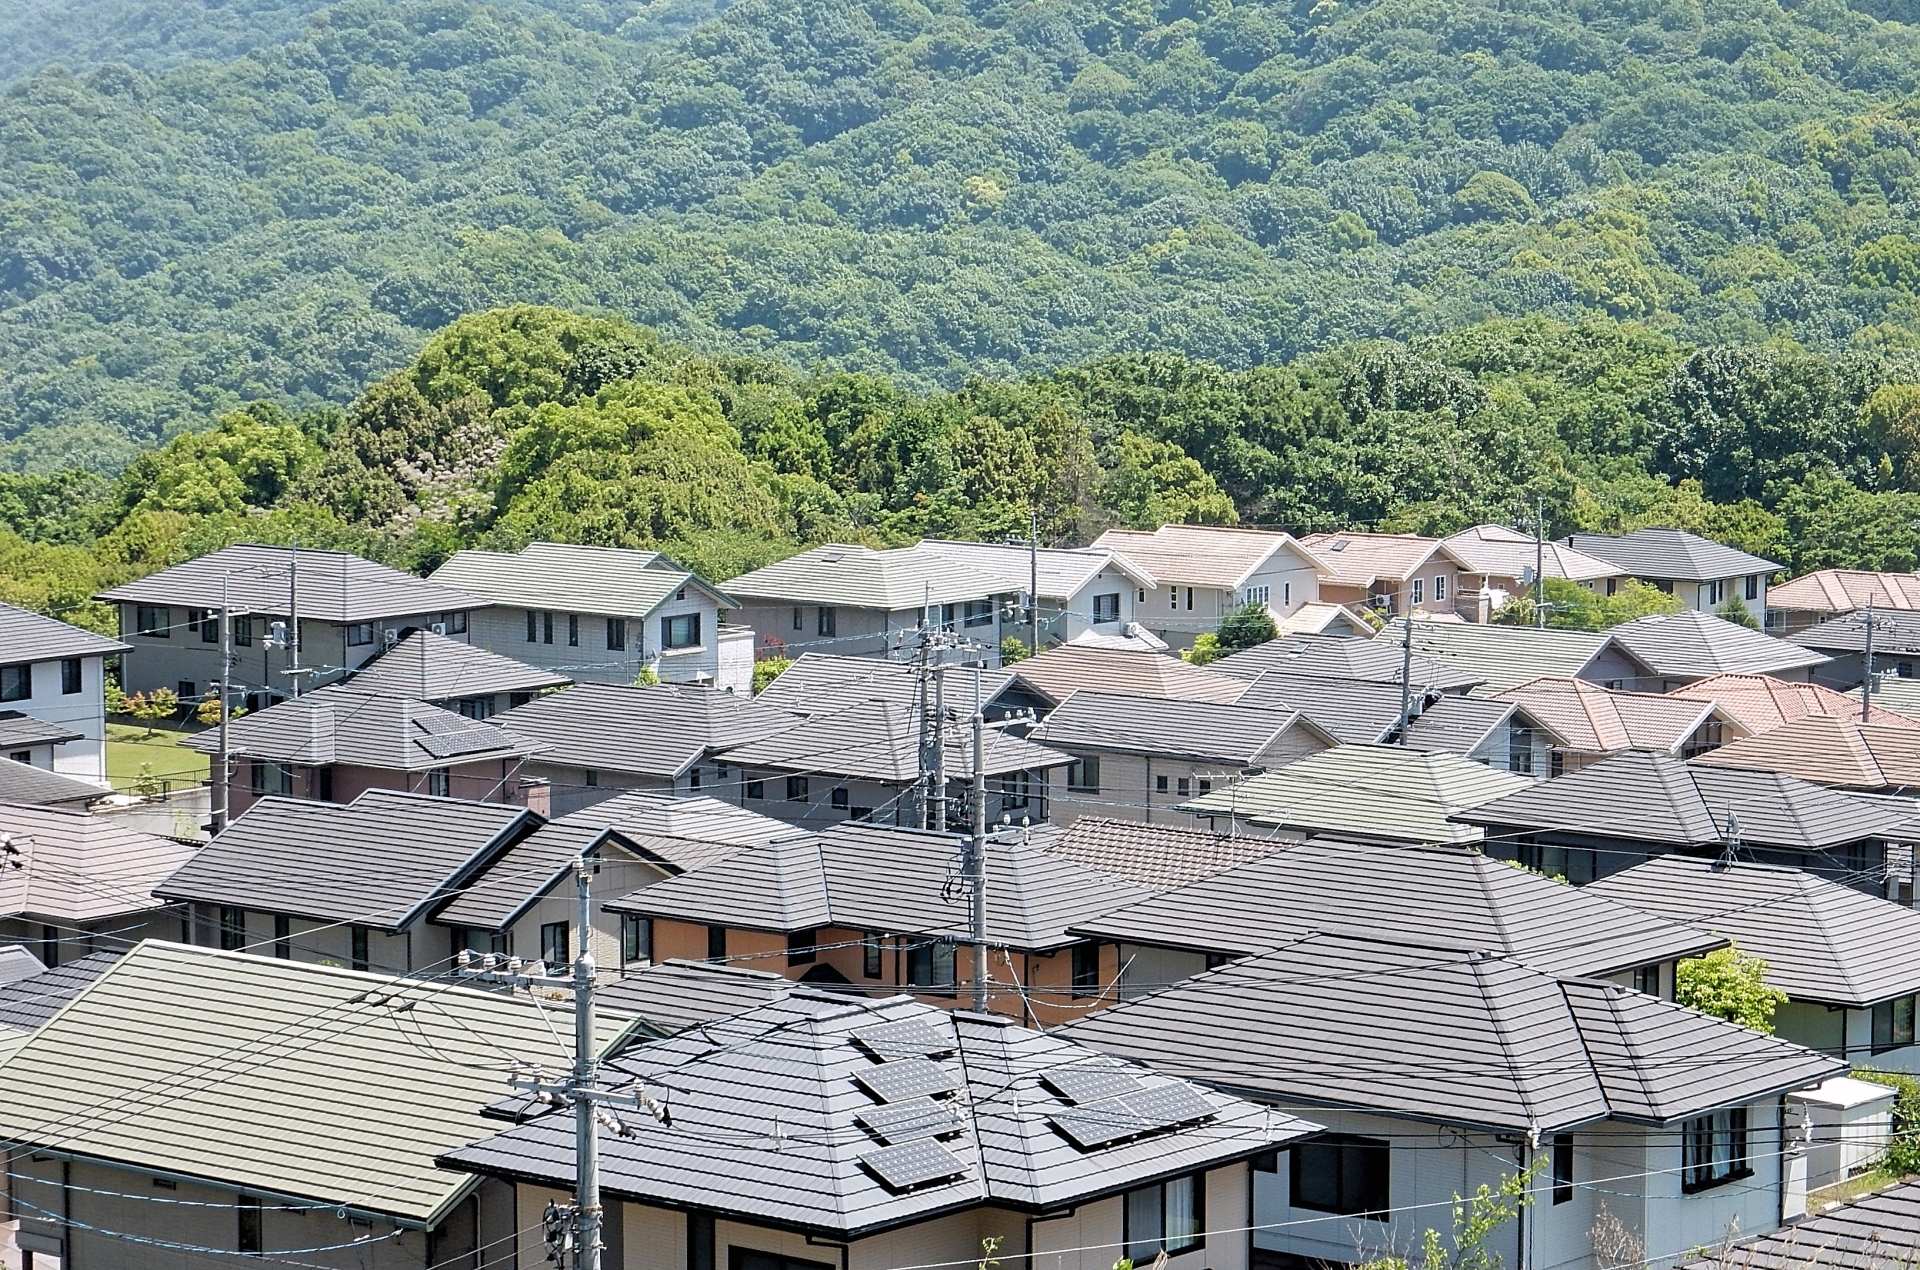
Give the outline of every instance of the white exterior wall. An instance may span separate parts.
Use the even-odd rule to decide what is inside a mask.
[[[105,784],[104,658],[99,655],[81,656],[81,690],[73,694],[62,693],[62,658],[36,662],[30,665],[32,695],[26,699],[0,703],[0,710],[11,710],[82,733],[82,739],[51,746],[25,747],[32,765],[79,779]],[[1,758],[10,758],[19,750],[8,750]]]
[[[625,966],[621,954],[621,914],[607,911],[600,903],[655,884],[668,876],[663,870],[609,846],[601,858],[599,869],[592,882],[595,895],[599,897],[592,915],[592,954],[601,973],[617,973]],[[568,877],[539,899],[507,930],[507,953],[532,961],[541,955],[541,926],[562,921],[569,926],[569,952],[576,953],[573,931],[579,914],[575,883]],[[448,941],[447,950],[451,956],[456,927],[437,926]]]
[[[473,644],[523,663],[564,674],[578,681],[632,684],[650,666],[664,683],[713,683],[721,681],[721,612],[715,602],[696,587],[688,586],[685,599],[669,599],[644,616],[535,609],[535,641],[527,640],[527,608],[495,605],[472,614],[469,637]],[[665,620],[674,616],[699,615],[702,643],[688,649],[664,649]],[[625,623],[625,649],[607,648],[608,616],[622,617]],[[578,620],[578,644],[568,644],[571,617]],[[547,640],[546,614],[552,613],[552,641]]]
[[[369,928],[367,936],[368,970],[378,973],[408,973],[440,963],[451,954],[444,930],[419,924],[396,934]],[[328,963],[343,967],[353,967],[351,925],[290,917],[286,958],[309,964]],[[162,936],[205,947],[220,947],[220,905],[194,904],[191,919],[175,918],[172,930]],[[249,910],[244,913],[245,952],[268,957],[279,956],[273,913]]]
[[[1176,809],[1201,795],[1200,780],[1209,780],[1214,791],[1230,787],[1243,764],[1231,759],[1198,760],[1103,752],[1055,746],[1076,756],[1098,757],[1100,772],[1098,790],[1067,788],[1064,768],[1057,781],[1059,792],[1050,809],[1050,822],[1065,827],[1081,816],[1094,815],[1189,827],[1197,823],[1193,813]],[[1328,747],[1303,728],[1291,728],[1255,760],[1255,765],[1274,769]],[[1187,781],[1186,792],[1181,791],[1181,781]],[[1167,789],[1158,788],[1164,776]]]

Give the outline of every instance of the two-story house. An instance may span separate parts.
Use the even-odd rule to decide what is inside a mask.
[[[1159,580],[1158,595],[1138,609],[1138,622],[1174,648],[1190,648],[1197,635],[1215,630],[1229,613],[1247,604],[1259,604],[1279,623],[1320,600],[1320,577],[1332,574],[1333,568],[1288,533],[1216,526],[1168,524],[1151,531],[1108,529],[1092,545],[1117,550]]]
[[[1691,758],[1748,734],[1749,729],[1710,700],[1611,689],[1571,676],[1544,676],[1500,693],[1495,699],[1522,705],[1557,737],[1544,775],[1559,776],[1621,751],[1640,750]]]
[[[1531,599],[1536,577],[1571,581],[1591,591],[1603,591],[1608,580],[1623,577],[1625,572],[1616,565],[1554,542],[1541,542],[1530,536],[1500,525],[1484,524],[1465,529],[1441,541],[1464,565],[1459,612],[1471,621],[1486,622],[1511,599]]]
[[[703,684],[741,693],[750,692],[754,638],[746,628],[725,625],[727,614],[739,604],[731,596],[658,552],[535,542],[516,552],[469,550],[457,552],[430,576],[433,582],[483,598],[488,603],[471,617],[470,641],[489,650],[582,681],[632,684],[650,670],[660,682]]]
[[[146,937],[176,938],[181,929],[178,916],[154,896],[154,888],[193,856],[194,848],[186,843],[137,831],[112,818],[52,807],[0,805],[0,944],[22,944],[34,950],[42,963],[51,968],[100,950],[124,950]]]
[[[1410,534],[1350,532],[1311,533],[1300,541],[1304,548],[1329,567],[1319,581],[1320,600],[1391,615],[1422,614],[1454,615],[1459,611],[1461,582],[1475,576],[1462,559],[1439,539]]]
[[[118,605],[122,637],[131,650],[123,661],[122,686],[128,693],[171,689],[186,703],[201,697],[221,678],[222,605],[230,616],[234,702],[255,710],[357,668],[415,628],[466,640],[470,614],[485,602],[471,595],[343,552],[242,544],[222,549],[100,593],[96,598]]]
[[[1877,611],[1920,611],[1920,576],[1910,572],[1878,572],[1862,570],[1820,569],[1769,587],[1766,592],[1765,628],[1784,637],[1836,618],[1872,607]]]
[[[1623,575],[1647,583],[1678,598],[1686,610],[1710,612],[1736,598],[1758,623],[1768,607],[1768,581],[1781,564],[1682,530],[1646,527],[1623,535],[1575,533],[1561,540],[1567,547],[1617,567]]]
[[[0,603],[0,757],[103,786],[106,782],[104,690],[106,657],[128,651],[128,645],[36,613]]]
[[[1689,610],[1678,613],[1650,615],[1623,623],[1605,632],[1615,645],[1648,668],[1649,674],[1626,686],[1665,693],[1693,681],[1727,673],[1764,674],[1791,681],[1810,682],[1828,662],[1825,654],[1761,632],[1703,611]]]
[[[948,558],[996,578],[1000,593],[1036,608],[1041,649],[1088,637],[1121,635],[1152,609],[1159,582],[1153,573],[1121,552],[1099,543],[1083,548],[1055,548],[929,539],[905,550]],[[1035,613],[1009,613],[1002,609],[1003,634],[1031,644]],[[957,616],[942,609],[939,624],[951,628]]]

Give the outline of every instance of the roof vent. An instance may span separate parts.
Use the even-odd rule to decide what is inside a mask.
[[[1336,539],[1330,546],[1330,550],[1337,552],[1344,551],[1350,544],[1348,539]]]
[[[823,552],[819,558],[824,562],[829,563],[837,563],[844,559],[844,552],[837,551],[831,551]]]

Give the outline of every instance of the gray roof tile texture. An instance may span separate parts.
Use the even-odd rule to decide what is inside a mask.
[[[1293,729],[1302,725],[1299,711],[1083,690],[1071,693],[1031,734],[1034,740],[1057,748],[1246,764],[1262,760]],[[1307,730],[1318,731],[1310,722]]]
[[[1101,816],[1082,816],[1044,842],[1043,849],[1093,869],[1155,889],[1180,887],[1288,847],[1288,841],[1245,834],[1229,834]]]
[[[1576,675],[1615,645],[1607,633],[1417,619],[1412,622],[1412,646],[1416,656],[1425,655],[1477,680],[1476,695],[1489,696],[1541,677]],[[1401,618],[1392,621],[1373,643],[1398,645],[1405,636],[1408,619]]]
[[[1787,641],[1807,648],[1834,653],[1863,651],[1866,631],[1864,612],[1855,612],[1836,617],[1787,637]],[[1885,611],[1876,609],[1874,616],[1876,658],[1897,653],[1909,655],[1920,646],[1920,611]]]
[[[1604,974],[1712,950],[1725,938],[1523,870],[1466,848],[1374,846],[1328,840],[1279,844],[1256,860],[1078,923],[1078,932],[1121,941],[1241,955],[1272,948],[1312,930],[1365,931],[1410,943],[1499,952],[1553,974]]]
[[[229,744],[239,755],[285,763],[322,766],[337,764],[413,773],[439,767],[525,757],[543,750],[541,743],[506,728],[467,718],[423,700],[359,691],[357,685],[325,687],[229,722]],[[180,744],[210,755],[218,752],[218,729],[201,731]]]
[[[797,715],[829,714],[856,702],[878,698],[915,706],[919,700],[918,669],[911,663],[868,657],[845,656],[805,652],[753,698],[757,703]],[[981,671],[953,666],[945,672],[945,705],[950,714],[971,716],[977,678],[981,700],[992,718],[990,703],[1010,686],[1013,676],[1007,671]]]
[[[792,987],[792,981],[771,972],[721,964],[668,959],[596,987],[596,1006],[634,1017],[668,1035],[783,998]]]
[[[1107,649],[1081,644],[1065,644],[1018,663],[1013,672],[1019,679],[1057,703],[1078,691],[1113,693],[1231,704],[1247,690],[1245,681],[1192,665],[1168,653]]]
[[[346,805],[267,797],[254,805],[155,890],[162,897],[397,930],[434,905],[539,822],[537,816],[519,807],[375,790]]]
[[[1724,1270],[1727,1266],[1747,1270],[1889,1270],[1914,1264],[1920,1257],[1920,1183],[1904,1183],[1811,1215],[1798,1223],[1754,1238],[1739,1240],[1711,1255],[1682,1262],[1677,1270]]]
[[[632,791],[601,801],[552,821],[555,826],[580,826],[615,829],[625,841],[680,871],[689,871],[732,853],[742,847],[759,845],[796,834],[793,825],[705,796],[693,796],[662,791]]]
[[[541,762],[588,769],[669,778],[677,777],[718,749],[739,745],[792,727],[797,719],[783,711],[717,689],[687,685],[627,686],[583,683],[494,716],[493,723],[546,745]]]
[[[118,820],[75,811],[36,806],[0,805],[0,912],[0,916],[31,916],[59,922],[91,922],[160,908],[153,889],[196,854],[194,845],[137,831]],[[22,766],[0,759],[7,767]]]
[[[83,734],[67,727],[51,723],[16,710],[0,710],[0,748],[62,743],[83,738]]]
[[[598,856],[611,843],[643,855],[612,831],[579,824],[545,824],[515,844],[461,889],[459,894],[432,916],[436,924],[502,931],[520,917],[525,910],[570,874],[575,860]]]
[[[1560,541],[1577,551],[1613,565],[1637,578],[1702,582],[1752,574],[1769,574],[1782,567],[1777,563],[1709,540],[1685,531],[1659,528],[1644,528],[1625,535],[1611,535],[1576,533]]]
[[[566,685],[573,681],[558,672],[536,668],[481,648],[428,631],[416,630],[366,663],[346,681],[357,691],[410,697],[425,701],[437,701],[518,691],[533,691]]]
[[[1397,641],[1318,635],[1294,635],[1273,640],[1208,663],[1207,670],[1251,681],[1268,672],[1296,677],[1362,681],[1398,685],[1402,674],[1404,651]],[[1479,681],[1479,676],[1414,652],[1411,679],[1416,686],[1439,691],[1456,691],[1474,687]]]
[[[724,759],[746,767],[783,769],[829,776],[889,783],[911,782],[919,778],[919,712],[891,699],[857,701],[834,712],[788,723],[785,729],[725,748]],[[1065,755],[997,726],[988,726],[984,738],[986,770],[989,775],[1064,766],[1071,760]],[[955,719],[944,730],[947,771],[958,778],[972,770],[971,725]]]
[[[37,613],[0,603],[0,663],[13,664],[88,655],[105,655],[126,651],[130,645]]]
[[[1645,616],[1608,629],[1608,636],[1660,676],[1700,678],[1726,673],[1776,673],[1819,665],[1827,658],[1809,649],[1706,613],[1690,611]]]
[[[535,542],[516,553],[476,550],[458,551],[432,575],[432,581],[480,596],[492,604],[614,616],[643,617],[677,594],[682,586],[694,585],[726,607],[734,607],[734,601],[656,551]]]
[[[1238,705],[1297,710],[1344,744],[1375,744],[1390,740],[1398,729],[1402,697],[1397,683],[1299,676],[1273,670],[1252,681]],[[1417,687],[1411,701],[1416,716],[1407,734],[1410,748],[1444,751],[1464,755],[1476,748],[1513,715],[1511,704],[1482,698],[1435,694]]]
[[[299,607],[302,617],[344,624],[473,609],[486,606],[484,599],[345,553],[240,543],[100,593],[102,600],[211,608],[220,607],[224,577],[227,603],[234,612],[286,617],[291,609],[292,567],[297,553]]]
[[[1059,1036],[1022,1029],[1001,1018],[944,1011],[900,997],[870,1003],[799,988],[786,998],[629,1051],[604,1068],[610,1086],[637,1079],[668,1106],[671,1124],[648,1123],[631,1138],[602,1137],[602,1185],[611,1194],[662,1206],[704,1210],[846,1238],[985,1204],[1030,1211],[1067,1206],[1167,1175],[1213,1166],[1282,1145],[1313,1130],[1306,1122],[1218,1094],[1202,1094],[1210,1114],[1205,1121],[1082,1152],[1053,1127],[1049,1113],[1069,1113],[1069,1104],[1042,1083],[1049,1071],[1067,1067],[1124,1071],[1150,1088],[1187,1089],[1181,1083],[1114,1062]],[[962,1092],[950,1100],[959,1137],[942,1145],[957,1161],[946,1179],[908,1190],[887,1186],[863,1162],[881,1148],[855,1117],[880,1105],[859,1078],[886,1069],[855,1038],[887,1024],[918,1024],[942,1047],[929,1060]],[[573,1171],[572,1119],[551,1114],[443,1157],[457,1167],[562,1185]]]
[[[90,954],[45,970],[39,974],[0,986],[0,1026],[27,1031],[36,1030],[117,961],[121,955],[115,951]]]
[[[1796,1000],[1861,1007],[1920,991],[1920,912],[1797,869],[1738,861],[1725,867],[1715,861],[1664,855],[1588,885],[1585,890],[1623,904],[1717,933],[1768,963],[1767,982]]]
[[[0,804],[52,806],[82,806],[108,797],[111,791],[102,786],[62,775],[10,759],[0,759]]]
[[[1612,984],[1554,977],[1507,957],[1315,933],[1067,1026],[1064,1036],[1167,1072],[1249,1095],[1354,1108],[1503,1132],[1558,1131],[1609,1118],[1665,1123],[1805,1086],[1847,1069],[1840,1060]]]

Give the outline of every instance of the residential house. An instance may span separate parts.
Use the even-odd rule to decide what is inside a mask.
[[[1063,645],[1022,661],[1011,670],[1014,677],[1039,698],[1044,708],[1050,709],[1080,690],[1148,697],[1230,704],[1247,690],[1245,681],[1193,665],[1167,653],[1118,650],[1075,643]]]
[[[1151,822],[1190,824],[1180,805],[1215,788],[1236,786],[1255,772],[1278,766],[1338,743],[1333,735],[1296,710],[1269,709],[1201,700],[1174,699],[1080,690],[1072,692],[1032,733],[1033,739],[1071,756],[1062,791],[1054,794],[1051,820],[1065,826],[1082,814],[1126,816]],[[1241,687],[1236,681],[1221,677],[1219,682]]]
[[[1781,1096],[1846,1071],[1845,1062],[1613,983],[1548,973],[1510,955],[1455,939],[1427,947],[1321,932],[1081,1020],[1064,1029],[1065,1037],[1168,1072],[1287,1108],[1307,1108],[1330,1131],[1263,1162],[1255,1174],[1250,1221],[1263,1265],[1294,1266],[1370,1262],[1420,1248],[1427,1229],[1450,1232],[1459,1197],[1523,1174],[1529,1203],[1517,1219],[1495,1225],[1481,1251],[1501,1264],[1544,1270],[1601,1270],[1594,1232],[1603,1203],[1656,1265],[1722,1239],[1729,1228],[1757,1232],[1778,1226],[1793,1188],[1781,1161],[1794,1131]]]
[[[1626,577],[1642,581],[1678,598],[1687,611],[1711,612],[1735,599],[1758,622],[1768,607],[1768,581],[1782,565],[1682,530],[1645,527],[1623,535],[1576,533],[1560,540],[1570,548],[1618,567]]]
[[[1838,569],[1821,569],[1768,588],[1764,626],[1770,631],[1785,636],[1873,606],[1876,611],[1920,611],[1920,574]]]
[[[1320,635],[1343,638],[1371,639],[1375,632],[1375,624],[1360,612],[1343,604],[1315,601],[1300,606],[1292,613],[1276,621],[1276,634],[1281,637],[1297,635]]]
[[[703,684],[744,694],[751,690],[752,631],[724,624],[738,600],[658,552],[534,541],[518,552],[459,550],[431,575],[432,581],[482,598],[487,604],[471,616],[470,640],[476,645],[527,664],[560,672],[572,681],[632,684],[650,670],[661,682]]]
[[[1920,724],[1920,679],[1876,673],[1872,687],[1869,721],[1899,725],[1902,720]],[[1834,712],[1859,714],[1858,702],[1867,688],[1864,683],[1839,695],[1851,702],[1851,708]]]
[[[1294,838],[1329,836],[1348,840],[1394,844],[1476,843],[1484,836],[1478,830],[1450,820],[1451,814],[1534,786],[1531,777],[1497,770],[1449,753],[1392,745],[1341,745],[1189,800],[1182,809],[1206,820],[1216,830],[1242,831],[1249,829]]]
[[[1547,773],[1557,777],[1624,750],[1641,750],[1693,758],[1750,732],[1712,700],[1610,689],[1573,677],[1548,676],[1508,689],[1494,699],[1522,705],[1556,737]]]
[[[1573,582],[1593,592],[1603,589],[1607,581],[1625,576],[1621,567],[1554,542],[1540,542],[1533,537],[1500,525],[1484,524],[1465,529],[1441,541],[1461,561],[1466,575],[1460,597],[1462,614],[1477,622],[1486,622],[1511,599],[1530,600],[1536,576]]]
[[[557,818],[627,790],[710,791],[727,786],[726,763],[714,761],[721,750],[787,729],[797,721],[794,716],[741,695],[693,685],[622,686],[585,682],[562,692],[549,693],[494,717],[492,723],[545,747],[525,769],[527,777],[547,782],[546,790],[529,793],[536,810]]]
[[[1703,765],[1784,773],[1819,785],[1883,794],[1920,793],[1920,728],[1860,722],[1857,718],[1811,715],[1760,735],[1734,741],[1695,760]]]
[[[929,695],[928,706],[939,705],[950,718],[971,718],[977,693],[984,718],[995,722],[1017,713],[1048,708],[1052,702],[1017,683],[1009,670],[991,670],[949,662],[932,662],[933,674],[924,678],[919,664],[874,658],[809,652],[801,654],[754,697],[759,704],[797,716],[827,715],[860,701],[882,697],[903,706],[921,708],[923,689]]]
[[[1298,635],[1280,637],[1207,663],[1207,670],[1251,682],[1270,672],[1289,676],[1398,685],[1405,677],[1418,689],[1433,693],[1465,694],[1483,682],[1477,674],[1408,650],[1402,640],[1357,640],[1325,635]]]
[[[1289,840],[1209,831],[1191,827],[1147,823],[1136,819],[1085,815],[1037,842],[1045,850],[1091,868],[1158,890],[1175,889],[1286,848]]]
[[[1859,718],[1861,711],[1858,699],[1812,682],[1791,682],[1771,675],[1729,673],[1714,676],[1677,687],[1666,695],[1678,699],[1713,702],[1750,735],[1761,734],[1811,715]],[[1868,722],[1899,727],[1920,727],[1920,720],[1887,707],[1892,704],[1884,701],[1869,708]],[[1916,693],[1915,701],[1920,704],[1920,693]]]
[[[1691,682],[1727,673],[1765,674],[1792,681],[1808,682],[1827,659],[1824,655],[1702,611],[1690,610],[1678,613],[1649,615],[1612,627],[1606,632],[1616,645],[1647,667],[1651,675],[1627,686],[1667,692]]]
[[[821,828],[847,820],[919,826],[944,803],[947,823],[957,826],[970,818],[970,794],[974,761],[971,727],[962,719],[938,716],[884,697],[856,702],[831,713],[793,721],[783,730],[727,747],[720,757],[731,794],[745,807],[805,828]],[[991,783],[986,801],[988,818],[1043,823],[1049,819],[1058,784],[1052,777],[1071,762],[1070,756],[1024,738],[1012,720],[983,728],[984,772]]]
[[[415,628],[465,640],[471,612],[485,606],[478,597],[342,552],[241,544],[222,549],[100,593],[96,598],[118,605],[120,634],[131,650],[122,663],[122,686],[128,693],[172,689],[186,702],[201,697],[220,679],[222,605],[230,612],[234,689],[253,710],[318,683],[318,675],[353,670]]]
[[[145,937],[173,937],[180,929],[177,915],[154,896],[155,887],[194,856],[193,845],[132,830],[113,819],[45,806],[0,805],[0,943],[20,943],[32,948],[46,967],[54,967],[97,951],[126,949]]]
[[[879,1270],[918,1265],[974,1265],[984,1258],[1064,1270],[1105,1270],[1120,1256],[1172,1270],[1250,1270],[1248,1159],[1287,1146],[1314,1131],[1311,1123],[1108,1059],[1058,1035],[1025,1028],[1004,1015],[941,1010],[902,996],[874,1001],[798,986],[779,1001],[623,1052],[600,1069],[610,1090],[649,1090],[671,1113],[627,1135],[609,1132],[599,1141],[607,1262],[672,1270]],[[540,1215],[550,1202],[564,1203],[573,1177],[573,1117],[547,1113],[441,1157],[444,1164],[513,1183],[520,1212],[518,1265],[538,1265],[543,1253]]]
[[[1503,955],[1550,974],[1606,979],[1671,1000],[1676,961],[1725,946],[1726,937],[1675,918],[1656,916],[1524,870],[1469,848],[1377,845],[1319,839],[1286,843],[1250,861],[1079,922],[1074,933],[1114,943],[1118,949],[1120,996],[1125,1000],[1188,978],[1227,960],[1272,949],[1316,931],[1350,931],[1400,943],[1457,946]]]
[[[596,988],[596,1008],[633,1017],[657,1035],[670,1035],[783,999],[793,986],[793,981],[771,971],[716,962],[666,959],[636,969]]]
[[[506,851],[541,827],[541,817],[520,807],[374,789],[345,805],[272,797],[259,801],[155,889],[161,900],[193,906],[183,925],[186,942],[307,962],[323,961],[386,973],[411,974],[445,968],[458,950],[454,933],[425,921]]]
[[[438,1167],[435,1158],[493,1131],[482,1110],[502,1092],[504,1058],[563,1071],[572,1061],[572,1017],[566,1005],[441,982],[399,980],[339,968],[146,941],[104,970],[6,1060],[8,1096],[0,1101],[0,1139],[9,1142],[11,1204],[21,1250],[66,1266],[232,1266],[238,1258],[384,1270],[501,1264],[493,1250],[510,1245],[516,1233],[511,1187]],[[599,1031],[603,1049],[628,1028],[625,1019],[604,1015]]]
[[[407,697],[432,703],[467,718],[485,720],[498,713],[527,703],[543,692],[570,685],[573,680],[557,672],[536,668],[482,648],[418,629],[368,661],[345,682],[355,691],[375,695]]]
[[[506,728],[495,727],[410,697],[364,694],[354,685],[319,689],[230,721],[226,730],[231,764],[226,776],[229,815],[236,815],[268,796],[349,803],[368,790],[410,791],[444,797],[505,803],[525,801],[521,774],[527,757],[541,752],[542,745]],[[220,729],[214,728],[190,735],[179,743],[213,758],[213,782],[219,782]]]
[[[1886,870],[1889,842],[1902,840],[1913,811],[1775,773],[1724,768],[1643,751],[1625,751],[1559,777],[1452,814],[1453,821],[1486,830],[1488,853],[1585,884],[1656,856],[1674,853],[1713,857],[1735,851],[1762,862],[1807,868],[1844,879],[1866,880]]]
[[[1301,545],[1331,568],[1321,575],[1318,599],[1390,615],[1415,613],[1453,615],[1459,611],[1461,581],[1472,574],[1463,560],[1439,539],[1410,534],[1342,532],[1308,534]]]
[[[665,862],[674,873],[694,870],[745,847],[760,845],[795,834],[791,824],[731,804],[717,797],[669,791],[629,791],[595,803],[552,821],[552,825],[612,829],[652,858]]]
[[[1573,677],[1618,689],[1636,688],[1653,677],[1652,669],[1613,639],[1611,632],[1592,632],[1522,626],[1420,620],[1411,623],[1395,620],[1373,642],[1374,648],[1398,647],[1410,639],[1412,653],[1443,664],[1478,681],[1472,690],[1477,695],[1492,696],[1544,676]]]
[[[1867,616],[1864,611],[1837,617],[1790,635],[1787,641],[1827,657],[1825,664],[1817,663],[1810,677],[1812,681],[1841,691],[1858,687],[1866,680]],[[1872,623],[1873,671],[1877,685],[1894,676],[1903,679],[1920,677],[1920,612],[1875,612]]]
[[[1150,630],[1176,648],[1189,648],[1199,634],[1216,630],[1227,615],[1248,603],[1260,604],[1277,622],[1287,620],[1308,604],[1319,604],[1320,575],[1332,573],[1332,568],[1288,533],[1220,526],[1169,524],[1150,531],[1110,529],[1093,543],[1121,552],[1160,580],[1159,595],[1139,610],[1140,621]]]
[[[1504,771],[1545,776],[1562,738],[1526,708],[1512,701],[1450,694],[1420,686],[1405,694],[1397,683],[1298,676],[1276,671],[1264,674],[1248,686],[1237,704],[1283,710],[1296,709],[1345,744],[1404,743],[1407,747],[1447,752]]]
[[[128,651],[128,644],[7,604],[0,604],[0,701],[0,757],[106,788],[104,685],[106,657]]]
[[[30,1036],[63,1008],[74,997],[121,957],[121,951],[87,953],[53,967],[46,967],[29,953],[25,954],[32,965],[32,972],[17,978],[0,979],[0,1063],[21,1047]],[[0,1170],[0,1194],[4,1194],[4,1173]]]
[[[724,960],[777,972],[799,981],[884,996],[902,991],[958,1009],[971,999],[966,988],[976,979],[968,906],[949,899],[965,843],[956,836],[877,826],[845,824],[737,852],[703,868],[612,900],[608,907],[649,925],[652,946],[662,958]],[[1077,922],[1145,898],[1149,889],[1028,844],[1016,830],[989,835],[985,873],[990,1008],[1047,1027],[1101,1004],[1120,969],[1113,950],[1068,933]]]
[[[999,595],[1019,598],[1022,604],[1036,582],[1041,648],[1071,642],[1087,635],[1123,635],[1154,608],[1159,582],[1153,573],[1117,550],[1099,543],[1083,548],[1036,548],[1019,545],[927,539],[906,551],[948,558],[996,579]],[[1019,623],[1005,624],[1008,616],[1003,610],[1001,633],[1031,644],[1032,612],[1025,614]],[[945,606],[928,619],[949,630],[964,629],[965,612]],[[987,651],[997,655],[997,642]]]
[[[25,762],[0,761],[0,804],[49,806],[83,810],[110,798],[110,790],[102,784],[60,775]]]
[[[1742,951],[1766,961],[1766,982],[1789,997],[1775,1016],[1775,1034],[1851,1062],[1889,1070],[1920,1071],[1920,1047],[1916,1046],[1915,1011],[1920,995],[1920,912],[1794,868],[1759,864],[1744,860],[1711,860],[1671,855],[1654,858],[1582,888],[1620,904],[1715,932]]]

